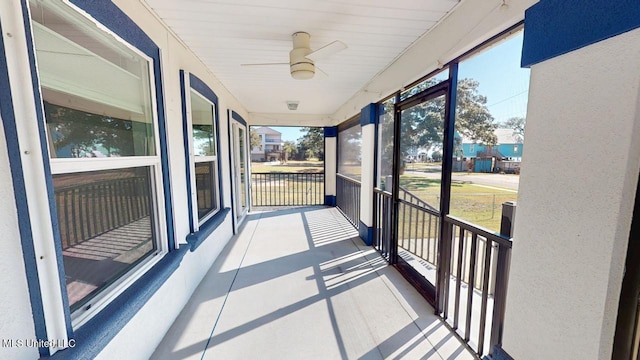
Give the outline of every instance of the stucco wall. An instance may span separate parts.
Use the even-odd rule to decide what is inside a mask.
[[[229,169],[228,109],[233,110],[248,119],[248,114],[242,106],[221,84],[215,77],[176,37],[171,34],[140,1],[118,0],[113,2],[132,18],[154,41],[161,49],[169,150],[176,234],[176,242],[185,243],[185,238],[189,231],[189,224],[186,197],[185,159],[182,135],[182,104],[179,81],[179,70],[193,73],[207,84],[218,95],[219,135],[221,150],[218,157],[223,169],[220,178],[223,183],[223,200],[226,207],[231,206],[231,189]],[[225,220],[197,250],[186,254],[180,266],[150,300],[105,348],[98,358],[108,359],[121,358],[149,358],[214,261],[232,236],[231,212]]]
[[[183,245],[189,232],[189,226],[185,169],[185,153],[182,136],[183,131],[182,104],[179,71],[191,72],[206,83],[218,95],[219,135],[221,150],[218,157],[222,170],[219,176],[223,184],[223,200],[226,207],[231,206],[231,191],[229,167],[228,109],[234,110],[247,119],[248,114],[242,105],[228,92],[208,69],[174,36],[162,24],[140,1],[116,0],[115,4],[131,17],[160,48],[168,143],[173,210],[176,242]],[[196,251],[187,253],[180,266],[136,315],[104,349],[100,356],[104,358],[145,358],[149,357],[204,275],[223,248],[232,236],[232,221],[230,213],[224,221]],[[0,306],[0,339],[16,338],[35,339],[32,312],[30,308],[12,186],[3,133],[0,133],[0,208],[2,212],[0,219],[0,232],[4,241],[4,248],[0,255]],[[17,36],[22,24],[19,1],[0,5],[0,13],[5,31],[10,25],[14,26],[10,38],[19,45],[7,44],[7,54],[12,61],[20,64],[21,70],[10,69],[10,73],[29,74],[28,61],[24,60],[26,56],[26,40]],[[19,123],[36,124],[29,76],[13,76],[12,81],[13,94]],[[8,349],[0,347],[0,359],[30,359],[39,358],[37,348]],[[43,197],[30,199],[42,205],[38,208],[48,214]],[[28,139],[35,144],[39,141],[35,132],[21,140]],[[38,171],[43,172],[42,161],[31,161],[29,166],[39,166]],[[37,240],[51,244],[48,235]],[[46,229],[46,224],[34,223],[35,227]],[[61,312],[57,312],[52,319],[61,317]],[[36,145],[31,153],[40,153]],[[57,293],[49,287],[47,294]],[[44,176],[31,176],[30,179],[44,178]],[[57,273],[50,270],[49,275],[55,277]]]
[[[27,285],[19,231],[17,224],[15,201],[6,144],[4,137],[3,127],[0,126],[0,181],[0,232],[2,239],[3,248],[0,252],[0,286],[0,305],[1,309],[0,334],[0,340],[35,339],[35,333],[30,306],[24,306],[30,304]],[[38,357],[38,352],[36,348],[4,347],[0,345],[0,359],[33,359]]]
[[[527,145],[523,156],[507,304],[503,348],[516,359],[610,359],[635,191],[640,169],[640,66],[640,30],[636,30],[532,66],[526,130]]]

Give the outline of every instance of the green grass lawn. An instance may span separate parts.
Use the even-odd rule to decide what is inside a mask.
[[[501,204],[507,201],[516,201],[517,193],[512,191],[489,188],[471,184],[453,182],[452,187],[451,204],[450,211],[451,215],[456,216],[493,231],[499,232],[501,216]],[[440,193],[440,180],[426,178],[422,176],[408,175],[402,175],[400,181],[401,185],[412,193],[433,206],[439,209]],[[277,165],[269,165],[257,162],[252,163],[252,173],[315,173],[324,171],[324,162],[315,160],[289,161],[285,164]],[[296,185],[293,193],[299,195],[314,192],[309,190],[317,188],[308,183],[304,186]],[[286,192],[282,185],[275,188],[263,188],[261,192],[263,196],[267,196],[265,192],[277,190]],[[254,196],[258,195],[256,189],[254,189]],[[286,183],[294,184],[294,180]],[[424,164],[411,164],[415,166]],[[430,166],[435,165],[430,162]]]
[[[517,193],[511,191],[494,188],[489,188],[473,184],[459,183],[453,182],[451,190],[451,197],[450,214],[491,230],[498,232],[500,227],[502,202],[517,200]],[[418,176],[402,175],[400,181],[401,185],[415,195],[426,201],[436,208],[439,208],[440,188],[440,180],[426,178]]]
[[[324,172],[324,162],[316,160],[296,161],[291,160],[285,164],[273,165],[269,165],[259,162],[252,162],[251,167],[252,174],[265,173],[271,173],[275,175],[261,175],[258,177],[252,177],[252,203],[256,206],[308,205],[319,205],[324,204],[324,175],[313,175]],[[283,173],[294,173],[302,175],[288,175]]]
[[[251,162],[251,173],[281,173],[285,172],[300,173],[305,173],[324,172],[324,161],[313,160],[299,161],[290,160],[286,164],[274,165],[267,165],[261,162]]]

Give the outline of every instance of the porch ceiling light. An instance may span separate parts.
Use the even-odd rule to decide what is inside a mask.
[[[293,111],[297,110],[299,103],[299,101],[287,101],[287,106],[289,110]]]

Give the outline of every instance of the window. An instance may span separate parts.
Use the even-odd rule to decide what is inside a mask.
[[[434,74],[426,79],[412,86],[408,89],[404,90],[400,93],[400,101],[404,100],[425,90],[442,82],[446,81],[449,77],[449,71],[448,67],[438,71]]]
[[[74,327],[80,326],[135,280],[154,263],[157,255],[167,251],[167,240],[162,191],[162,174],[157,125],[152,63],[150,59],[59,1],[30,1],[33,32],[45,117],[50,159],[67,291]]]
[[[215,105],[196,91],[192,89],[190,92],[190,120],[192,151],[193,156],[194,176],[192,187],[195,191],[195,205],[197,209],[197,220],[199,226],[212,216],[219,211],[218,177],[217,152],[215,121]]]
[[[379,189],[391,192],[391,186],[393,170],[394,132],[394,106],[396,97],[394,96],[382,102],[378,105],[379,121],[378,129],[377,160],[377,179],[376,185]]]
[[[347,128],[343,129],[339,129],[338,138],[338,173],[356,180],[361,180],[361,163],[362,141],[362,131],[358,116],[355,123],[347,125]]]
[[[509,201],[516,201],[518,193],[520,165],[524,144],[524,128],[526,117],[530,70],[521,68],[521,59],[523,36],[523,30],[516,30],[487,45],[480,50],[465,56],[458,66],[458,75],[454,154],[458,149],[469,148],[473,159],[453,158],[453,168],[450,205],[450,213],[465,220],[494,231],[499,231],[501,220],[500,212],[502,203]]]

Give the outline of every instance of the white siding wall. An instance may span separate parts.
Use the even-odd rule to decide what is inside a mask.
[[[503,348],[516,359],[610,359],[635,191],[640,169],[640,66],[640,30],[636,30],[532,66],[526,133],[527,144],[523,158],[507,304]]]

